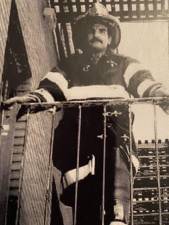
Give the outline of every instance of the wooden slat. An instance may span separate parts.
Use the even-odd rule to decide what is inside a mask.
[[[13,154],[22,154],[23,150],[23,146],[19,146],[15,145],[14,146]]]

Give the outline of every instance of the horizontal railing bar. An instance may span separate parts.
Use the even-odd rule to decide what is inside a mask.
[[[169,104],[169,97],[149,97],[145,98],[127,98],[129,99],[116,98],[92,99],[82,99],[78,100],[60,101],[50,102],[32,103],[22,103],[22,105],[29,106],[36,106],[51,107],[55,106],[62,107],[70,107],[75,106],[80,104],[83,106],[87,106],[104,105],[102,104],[111,105],[131,104],[142,103],[149,103],[158,104],[168,102]]]

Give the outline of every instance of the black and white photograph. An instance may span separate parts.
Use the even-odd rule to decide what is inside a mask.
[[[0,0],[0,225],[169,225],[169,0]]]

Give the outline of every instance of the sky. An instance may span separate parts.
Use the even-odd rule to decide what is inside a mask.
[[[144,104],[138,104],[133,106],[133,111],[135,114],[135,121],[133,127],[134,135],[136,140],[147,140],[152,141],[150,140],[155,139],[154,128],[154,112],[153,114],[154,109],[152,105],[148,104],[142,105]],[[169,139],[169,115],[166,115],[162,109],[158,107],[157,108],[157,116],[156,120],[157,124],[157,138],[162,140]]]
[[[169,87],[169,48],[168,44],[169,40],[168,31],[168,21],[152,21],[150,22],[137,22],[121,23],[122,31],[122,37],[121,42],[119,48],[119,53],[136,58],[147,68],[151,71],[155,79],[163,83]],[[144,105],[142,104],[133,106],[133,110],[135,113],[135,122],[133,128],[136,140],[150,140],[154,139],[154,134],[153,109],[151,105],[146,104]],[[158,129],[158,139],[164,140],[169,137],[169,115],[167,115],[160,109],[158,109],[157,112],[158,121],[157,119]]]

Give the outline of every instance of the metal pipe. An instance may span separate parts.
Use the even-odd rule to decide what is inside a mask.
[[[157,173],[157,184],[158,190],[159,206],[159,225],[162,225],[162,207],[161,196],[160,181],[160,171],[159,158],[158,143],[158,137],[157,122],[157,109],[156,109],[157,107],[155,103],[153,104],[154,114],[154,127],[155,143],[156,157]]]
[[[106,146],[107,130],[106,132],[107,119],[106,110],[107,112],[106,105],[104,105],[103,110],[103,163],[102,178],[102,204],[101,213],[102,225],[104,225],[104,221],[105,209],[105,175],[106,159]]]
[[[79,174],[79,167],[80,153],[80,149],[81,133],[81,127],[82,111],[82,107],[80,104],[79,106],[78,109],[79,107],[78,123],[78,128],[77,143],[77,150],[76,165],[76,177],[75,192],[75,197],[74,212],[74,218],[73,225],[76,225],[77,221],[77,208],[78,194],[78,190]]]
[[[132,115],[131,104],[129,104],[129,150],[130,166],[130,211],[131,215],[130,213],[131,223],[130,221],[131,225],[135,224],[134,223],[133,216],[133,203],[132,205],[133,201],[133,186],[134,182],[133,175],[133,171],[132,156],[132,143],[133,145],[132,140]]]
[[[54,124],[56,112],[56,108],[54,105],[52,112],[52,121],[51,132],[50,147],[49,156],[48,169],[47,180],[47,184],[45,200],[44,218],[44,225],[48,224],[47,215],[48,211],[47,210],[49,206],[50,208],[50,203],[51,187],[53,172],[53,162],[52,158],[53,154],[52,155],[53,151],[54,134],[55,126]]]
[[[134,103],[153,103],[153,102],[157,104],[163,103],[163,105],[166,101],[168,104],[169,100],[169,97],[150,97],[146,98],[131,98],[127,99],[117,98],[110,98],[92,99],[84,99],[64,101],[58,102],[60,101],[50,102],[32,103],[22,103],[22,105],[33,106],[37,106],[50,107],[54,106],[61,107],[67,107],[78,106],[80,103],[83,107],[88,106],[93,106],[105,104],[110,105],[126,105]]]

